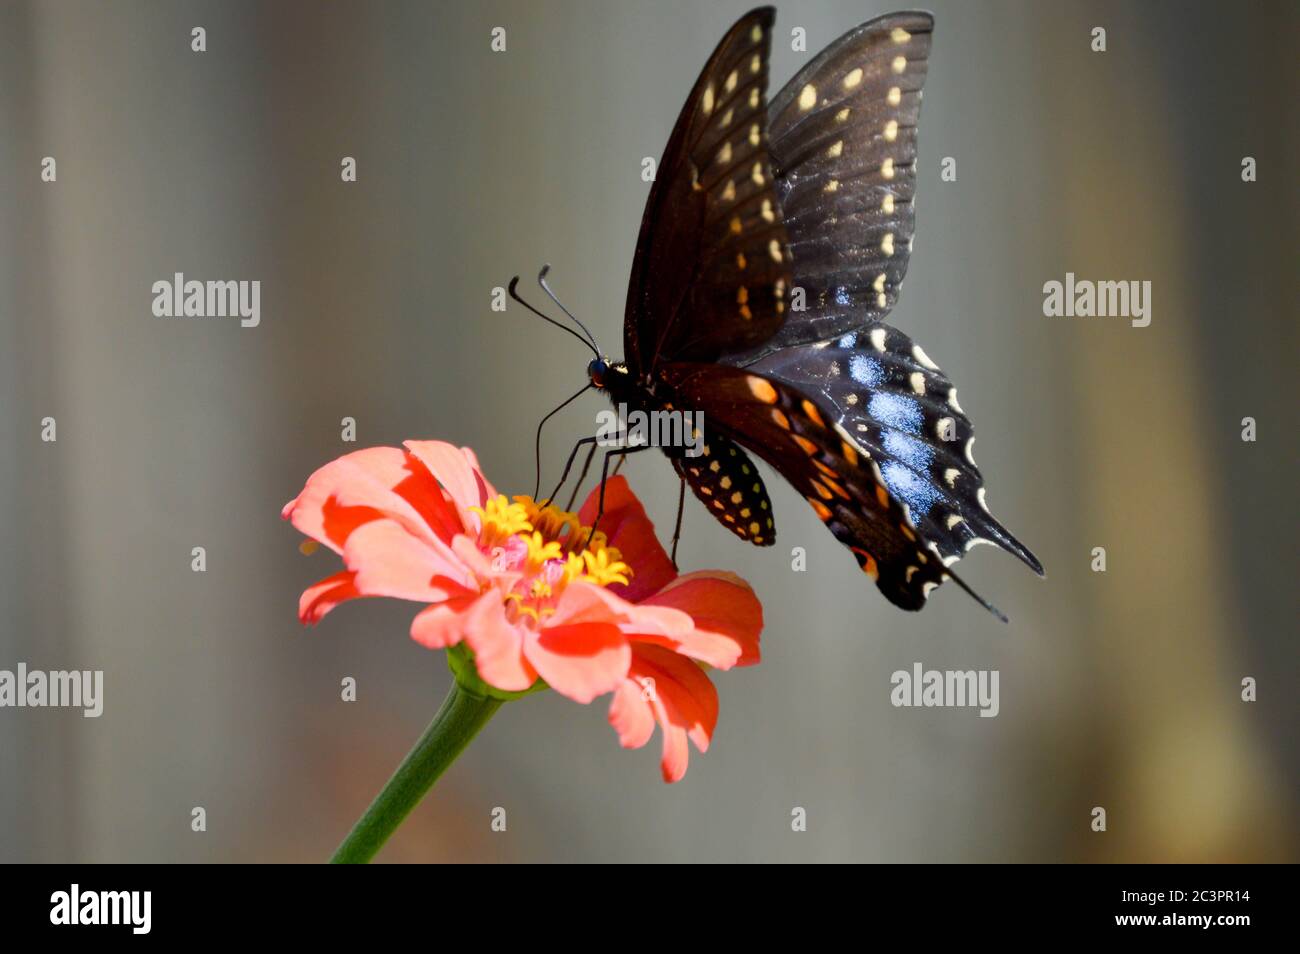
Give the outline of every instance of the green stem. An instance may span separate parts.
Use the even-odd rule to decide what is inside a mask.
[[[502,704],[504,700],[474,695],[454,680],[452,688],[432,721],[419,740],[331,858],[331,863],[365,863],[370,861],[399,826]]]

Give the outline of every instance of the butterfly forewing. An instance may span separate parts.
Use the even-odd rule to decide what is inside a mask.
[[[794,311],[777,334],[747,356],[837,335],[883,317],[894,305],[908,265],[914,231],[917,125],[930,48],[933,19],[923,12],[886,15],[848,32],[811,61],[773,100],[769,108],[770,148],[793,259],[794,285],[801,290],[803,309]]]
[[[789,252],[767,148],[766,88],[773,10],[765,8],[750,12],[728,32],[707,63],[680,114],[663,156],[647,203],[630,282],[625,329],[626,360],[634,375],[650,370],[660,358],[711,360],[724,351],[756,345],[772,335],[783,321],[790,281]]]

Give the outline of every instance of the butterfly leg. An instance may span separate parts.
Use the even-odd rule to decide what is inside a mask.
[[[591,445],[593,453],[598,440],[598,436],[591,436],[579,440],[575,444],[567,460],[559,482],[551,493],[541,504],[548,506],[566,482],[575,459],[581,447],[585,445]]]
[[[577,496],[588,474],[596,449],[596,444],[592,443],[586,456],[583,467],[573,489],[565,509],[568,511],[573,511]]]
[[[671,548],[671,560],[675,570],[678,569],[676,554],[681,532],[684,504],[684,499],[687,482],[685,477],[680,478],[679,499],[674,531]]]
[[[654,445],[648,444],[640,444],[638,445],[627,445],[606,451],[603,460],[597,511],[589,532],[586,538],[576,552],[582,553],[596,531],[604,510],[606,484],[609,478],[609,467],[611,458],[616,455],[627,455],[641,451],[654,449]]]

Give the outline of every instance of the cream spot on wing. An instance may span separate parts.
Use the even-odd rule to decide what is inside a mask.
[[[743,270],[747,267],[747,259],[743,252],[737,253],[736,262],[738,269]]]
[[[950,488],[954,488],[957,480],[960,475],[960,471],[955,468],[949,468],[945,470],[943,477],[946,483]]]
[[[926,391],[925,375],[921,372],[914,372],[909,377],[910,384],[914,393],[918,395],[924,395]]]
[[[762,203],[761,208],[761,216],[767,223],[772,223],[775,219],[773,208],[770,199],[765,198]]]
[[[843,82],[844,89],[851,89],[855,88],[860,84],[863,77],[863,70],[860,68],[855,68],[844,77]]]
[[[870,331],[869,338],[874,348],[879,352],[883,353],[886,349],[886,331],[882,328],[877,328]]]
[[[732,124],[734,113],[734,107],[730,107],[722,116],[718,124],[719,128],[724,130],[729,129]]]
[[[929,594],[938,586],[938,583],[933,581],[927,581],[922,584],[922,594],[923,598],[928,598]]]
[[[732,154],[732,147],[729,141],[723,144],[717,155],[717,161],[719,165],[726,165],[731,162]]]
[[[761,41],[763,34],[761,26],[755,25],[751,31],[750,38],[752,42],[757,43]]]
[[[893,180],[895,173],[893,158],[889,157],[884,160],[881,167],[881,174],[884,179],[889,180]]]
[[[936,436],[941,440],[946,440],[948,435],[952,433],[955,426],[955,421],[950,417],[942,417],[936,423],[935,428]]]
[[[887,256],[892,256],[895,250],[894,243],[894,236],[892,232],[886,234],[881,244],[882,253]]]
[[[743,227],[741,220],[738,216],[733,216],[729,224],[729,227],[732,234],[741,234]]]
[[[884,137],[887,141],[892,142],[896,140],[898,132],[898,121],[890,119],[886,124],[884,128]]]
[[[946,524],[947,528],[951,530],[960,524],[964,522],[964,518],[957,514],[951,514],[947,517]]]
[[[770,256],[775,262],[780,263],[782,260],[782,251],[778,240],[772,239],[769,243],[768,251]]]
[[[887,278],[887,274],[882,271],[873,282],[873,289],[879,293],[884,291],[885,285]]]
[[[889,105],[897,107],[901,101],[901,91],[899,87],[891,87],[888,92],[887,99]]]
[[[760,126],[756,123],[751,126],[749,134],[749,143],[756,148],[760,143]]]
[[[906,68],[907,62],[906,58],[900,55],[894,58],[891,64],[891,68],[895,74],[900,74],[904,72]]]
[[[960,413],[964,413],[957,400],[957,393],[955,388],[950,388],[948,395],[948,403],[952,408]]]
[[[762,169],[762,164],[756,162],[753,167],[751,173],[751,179],[757,186],[761,187],[765,184],[765,180]]]
[[[756,74],[761,70],[761,59],[759,55],[755,54],[751,59],[750,68],[751,73]]]
[[[980,487],[977,492],[977,499],[980,506],[987,512],[989,510],[986,499],[985,487]]]
[[[710,115],[714,107],[714,91],[711,83],[707,86],[703,96],[702,105],[703,110],[706,115]]]
[[[919,345],[914,345],[912,350],[914,359],[923,366],[931,370],[939,370],[938,365],[934,363],[922,349]]]
[[[919,571],[919,566],[909,565],[905,571],[905,583],[911,584],[910,583],[914,574]]]
[[[751,109],[755,109],[759,106],[760,98],[760,93],[757,87],[756,87],[751,90],[749,98],[749,106]]]
[[[730,93],[734,91],[738,82],[738,72],[734,69],[728,76],[724,85],[724,91]],[[901,72],[901,70],[896,68],[895,72]],[[896,66],[898,61],[896,58],[895,64]],[[897,59],[903,59],[901,57]]]
[[[736,194],[734,182],[735,181],[729,180],[721,195],[722,200],[729,202],[734,201]]]
[[[831,158],[837,158],[842,154],[843,148],[843,140],[838,140],[827,149],[827,156]]]
[[[835,179],[831,179],[824,187],[824,191],[830,193],[836,192],[839,187],[839,182]]]
[[[816,89],[811,83],[804,86],[800,94],[798,103],[801,110],[806,111],[810,110],[816,105],[817,93]]]
[[[977,466],[973,456],[973,445],[975,441],[975,437],[971,437],[967,442],[965,449],[965,457],[972,466]]]
[[[835,121],[842,123],[846,121],[850,114],[850,110],[847,106],[836,112]]]
[[[893,194],[886,194],[882,202],[882,211],[888,215],[893,215],[895,208],[895,202]]]
[[[900,27],[895,27],[890,34],[892,40],[897,44],[904,44],[911,38],[911,34]]]

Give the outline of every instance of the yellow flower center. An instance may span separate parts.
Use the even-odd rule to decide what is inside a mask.
[[[617,549],[608,545],[606,535],[583,525],[578,515],[551,505],[543,506],[528,496],[517,496],[510,502],[503,494],[486,501],[483,507],[470,507],[480,518],[479,547],[492,561],[493,572],[521,575],[505,599],[513,618],[524,617],[537,621],[555,612],[555,605],[567,585],[575,580],[601,586],[629,583],[632,572]]]

